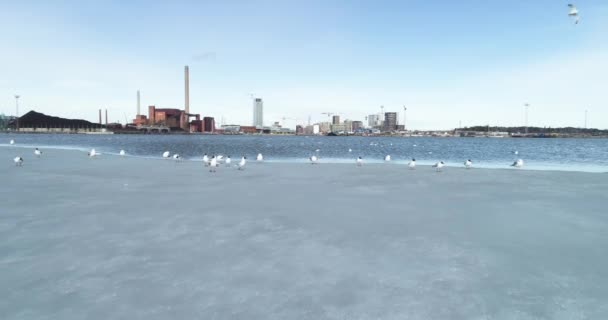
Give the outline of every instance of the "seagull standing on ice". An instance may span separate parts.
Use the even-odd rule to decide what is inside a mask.
[[[514,160],[513,164],[510,165],[513,167],[519,168],[523,167],[524,163],[522,159],[519,159],[515,161]]]
[[[23,158],[19,156],[14,158],[15,165],[21,167],[23,163]]]
[[[14,145],[15,143],[15,141],[11,139],[9,143],[11,144],[9,145]]]
[[[244,170],[244,168],[246,164],[246,160],[247,158],[243,156],[240,161],[238,165],[238,170]]]
[[[431,167],[436,168],[437,173],[438,172],[441,172],[443,167],[445,166],[443,165],[445,165],[443,161],[440,162],[438,162]]]
[[[263,161],[263,156],[260,152],[257,156],[256,160],[260,162]]]
[[[362,166],[363,162],[363,160],[361,156],[359,156],[356,160],[357,166]]]
[[[464,165],[466,169],[470,169],[471,168],[473,164],[471,160],[469,159],[465,161],[464,164]]]
[[[384,159],[386,162],[390,162],[391,160],[391,156],[390,155],[386,155]]]
[[[579,22],[579,13],[576,7],[572,4],[568,4],[569,9],[568,16],[573,18],[575,22],[575,24],[578,24]]]
[[[121,156],[125,156],[126,154],[125,150],[120,150],[119,155]]]
[[[416,160],[413,158],[408,164],[408,166],[410,170],[414,170],[416,166]]]
[[[170,153],[169,151],[165,151],[162,155],[163,158],[168,158],[170,157]]]
[[[91,150],[88,154],[88,156],[92,158],[97,156],[98,155],[95,149],[91,149]]]
[[[182,159],[181,158],[179,154],[175,154],[174,153],[173,158],[176,162],[178,162]]]
[[[318,160],[318,157],[316,155],[312,155],[309,159],[311,163],[311,164],[315,165],[313,164],[317,164]]]
[[[226,161],[225,159],[225,163],[226,167],[231,167],[231,160],[230,156],[227,156]]]
[[[35,148],[34,152],[35,156],[40,157],[42,154],[42,152],[37,148]]]
[[[217,159],[214,155],[211,157],[210,164],[210,168],[209,172],[216,172],[217,163]]]
[[[205,153],[203,157],[203,162],[205,166],[209,166],[209,158],[207,154]]]

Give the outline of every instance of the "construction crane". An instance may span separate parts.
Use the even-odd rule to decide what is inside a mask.
[[[332,114],[333,115],[335,114],[331,112],[322,112],[324,113],[320,113],[328,116],[328,118],[331,118]]]

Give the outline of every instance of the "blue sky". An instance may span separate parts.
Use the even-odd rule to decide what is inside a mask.
[[[141,89],[143,106],[183,107],[183,66],[189,64],[191,76],[191,110],[230,123],[249,124],[252,120],[252,105],[249,94],[253,93],[265,100],[265,122],[269,124],[286,116],[286,124],[293,127],[295,119],[319,121],[326,119],[322,112],[340,113],[343,118],[359,120],[385,106],[385,111],[401,111],[404,104],[408,107],[408,126],[415,129],[451,128],[461,124],[523,125],[525,102],[531,103],[529,125],[548,126],[583,126],[584,110],[589,109],[589,126],[608,128],[608,2],[599,0],[576,1],[581,14],[581,23],[575,26],[568,17],[567,1],[552,0],[478,1],[236,1],[229,1],[71,1],[16,1],[3,3],[0,12],[0,37],[3,41],[0,58],[0,112],[13,115],[15,107],[14,94],[19,92],[22,113],[31,109],[54,115],[96,120],[98,108],[108,108],[111,121],[131,120],[135,114],[136,90]]]

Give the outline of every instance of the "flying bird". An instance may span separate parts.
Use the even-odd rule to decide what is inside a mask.
[[[464,165],[466,169],[470,169],[471,168],[473,164],[471,160],[469,159],[465,161],[464,164]]]
[[[349,153],[353,151],[352,150],[350,147],[348,150]]]
[[[434,169],[435,167],[437,172],[441,172],[443,167],[445,166],[444,162],[442,161],[437,163],[432,166]]]
[[[410,170],[414,170],[416,166],[416,160],[413,158],[408,164],[408,166]]]
[[[37,148],[35,148],[34,153],[37,157],[40,157],[42,154],[42,152]]]
[[[163,158],[168,158],[170,157],[170,153],[169,151],[165,151],[162,155]]]
[[[23,158],[19,156],[14,158],[15,165],[21,167],[23,163]]]
[[[514,160],[513,164],[510,165],[513,167],[519,168],[523,167],[524,163],[522,159],[519,159],[515,161]]]
[[[576,25],[577,24],[579,23],[579,13],[577,8],[572,4],[568,4],[569,9],[568,16],[574,19]]]

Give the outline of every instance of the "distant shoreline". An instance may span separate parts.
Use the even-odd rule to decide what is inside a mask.
[[[608,136],[572,136],[568,135],[560,136],[502,136],[498,137],[494,136],[465,136],[451,135],[447,136],[435,135],[412,135],[390,134],[368,134],[364,135],[360,134],[346,135],[317,135],[295,134],[245,134],[203,133],[173,132],[167,133],[148,133],[125,131],[110,131],[105,133],[99,132],[37,132],[33,131],[29,132],[4,131],[0,131],[3,134],[14,134],[19,135],[23,134],[44,135],[128,135],[173,136],[181,135],[204,136],[261,136],[272,137],[295,136],[322,137],[368,137],[372,138],[379,137],[410,138],[464,138],[469,139],[480,138],[503,139],[608,139]]]

